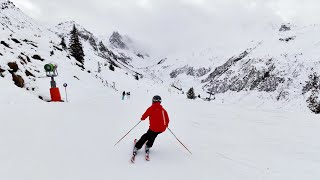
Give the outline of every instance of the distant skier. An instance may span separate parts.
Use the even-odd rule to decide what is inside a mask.
[[[138,150],[142,148],[142,147],[147,141],[145,149],[146,153],[149,153],[149,149],[152,147],[155,140],[158,135],[166,130],[168,126],[169,122],[169,117],[167,111],[162,107],[160,103],[162,101],[160,96],[156,95],[157,96],[154,96],[152,100],[152,104],[146,111],[142,116],[141,119],[142,121],[149,117],[149,128],[147,132],[139,139],[135,145],[133,152],[134,156],[136,154]]]
[[[125,91],[123,91],[122,95],[122,99],[123,101],[126,93],[125,92]]]

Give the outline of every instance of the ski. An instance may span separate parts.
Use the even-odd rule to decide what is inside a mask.
[[[133,154],[130,161],[132,162],[130,163],[134,163],[135,162],[135,158],[137,153],[132,152],[134,153]],[[135,145],[137,141],[137,139],[134,139],[134,143],[133,150],[135,147]]]
[[[150,150],[146,148],[148,146],[145,145],[145,159],[146,161],[150,161],[150,157],[149,156]]]

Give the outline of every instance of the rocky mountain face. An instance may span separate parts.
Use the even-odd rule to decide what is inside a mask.
[[[114,32],[109,39],[110,43],[107,41],[96,36],[82,26],[73,21],[58,24],[56,27],[50,30],[60,37],[66,37],[66,40],[70,38],[69,30],[75,25],[79,32],[79,35],[82,40],[90,44],[90,50],[87,52],[93,52],[99,56],[115,66],[120,68],[124,68],[129,71],[134,72],[133,67],[130,63],[138,56],[131,57],[132,55],[127,52],[121,50],[129,50],[127,46],[123,40],[122,36],[118,32]],[[141,73],[135,72],[136,75]]]
[[[278,38],[278,41],[268,42],[261,42],[256,47],[248,49],[239,55],[231,58],[222,65],[215,68],[213,72],[208,75],[201,83],[205,83],[204,88],[217,94],[229,91],[262,91],[272,93],[275,100],[289,100],[298,95],[302,95],[303,86],[308,76],[318,69],[319,67],[320,60],[317,54],[305,52],[310,48],[314,50],[319,49],[311,42],[313,41],[311,32],[306,33],[305,31],[313,31],[314,34],[320,29],[311,27],[301,29],[296,32],[291,32],[291,27],[287,25],[282,25],[279,31],[279,36],[293,38],[289,41],[283,41],[283,38]],[[308,47],[303,47],[304,43],[310,46]],[[297,42],[293,37],[298,37]]]
[[[315,38],[320,31],[320,26],[315,25],[304,27],[299,27],[288,24],[282,24],[279,29],[272,34],[267,34],[264,40],[257,40],[250,43],[238,54],[230,55],[229,58],[216,55],[212,52],[208,57],[193,57],[192,60],[184,61],[188,57],[180,57],[173,59],[169,58],[159,62],[156,67],[150,67],[153,73],[159,71],[156,69],[162,69],[166,72],[159,75],[173,86],[177,87],[174,83],[179,82],[182,86],[182,91],[187,91],[188,88],[195,87],[196,91],[205,93],[209,92],[219,96],[224,96],[233,92],[245,92],[255,96],[259,96],[262,101],[269,100],[282,103],[293,104],[297,103],[302,104],[303,107],[307,107],[306,103],[306,99],[310,97],[311,92],[306,94],[302,91],[308,80],[309,76],[320,70],[320,48],[320,39]],[[187,62],[196,62],[191,65]],[[229,96],[223,98],[234,98]],[[207,59],[214,59],[212,62]]]
[[[126,45],[122,36],[117,32],[112,32],[114,33],[110,36],[109,41],[112,46],[116,48],[124,49],[128,49],[127,45]]]

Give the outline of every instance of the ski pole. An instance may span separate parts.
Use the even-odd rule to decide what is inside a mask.
[[[142,122],[140,120],[134,127],[121,138],[114,146],[115,146],[123,139],[137,126]]]
[[[179,140],[171,130],[168,126],[168,129],[172,134],[179,142],[190,154],[192,154],[190,150]]]

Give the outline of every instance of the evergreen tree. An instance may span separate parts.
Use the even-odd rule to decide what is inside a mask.
[[[113,71],[115,70],[114,66],[110,63],[109,68],[112,72]]]
[[[84,54],[82,45],[79,39],[79,33],[74,24],[72,31],[70,32],[71,36],[69,46],[70,51],[71,55],[72,56],[79,62],[82,64],[84,63]]]
[[[101,64],[102,63],[98,62],[98,73],[101,73]]]
[[[187,93],[187,98],[190,99],[195,99],[196,98],[193,87],[189,89]]]
[[[67,49],[67,45],[66,45],[64,37],[61,38],[61,43],[60,44],[65,51]]]
[[[139,80],[139,78],[138,74],[135,74],[135,79],[138,80]]]

